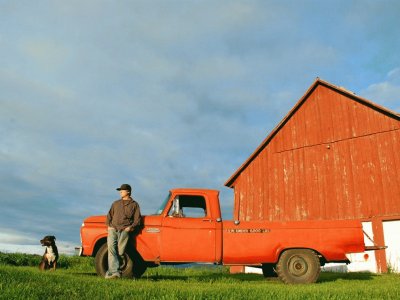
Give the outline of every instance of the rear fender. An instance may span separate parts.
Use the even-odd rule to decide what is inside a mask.
[[[323,255],[319,252],[314,249],[310,248],[305,248],[307,247],[302,248],[298,248],[297,247],[293,248],[289,248],[279,249],[279,251],[277,253],[277,258],[275,262],[276,263],[278,262],[281,256],[285,251],[292,250],[310,250],[314,252],[318,255],[320,262],[321,266],[325,265],[325,264],[327,261]]]

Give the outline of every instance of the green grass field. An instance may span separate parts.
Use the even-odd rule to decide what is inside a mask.
[[[396,274],[378,275],[363,273],[322,273],[318,283],[309,285],[285,285],[277,279],[265,279],[262,275],[252,274],[229,274],[228,269],[224,267],[197,267],[185,268],[163,267],[148,269],[141,279],[135,280],[128,279],[108,280],[98,277],[94,272],[93,258],[85,258],[61,256],[60,261],[60,268],[55,271],[40,272],[37,267],[41,257],[19,254],[8,254],[0,253],[0,299],[400,299],[400,275]]]

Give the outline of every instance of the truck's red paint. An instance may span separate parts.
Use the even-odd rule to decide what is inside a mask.
[[[277,222],[255,221],[243,221],[237,224],[233,221],[222,221],[218,196],[219,192],[214,190],[196,189],[175,189],[170,191],[170,196],[165,206],[157,215],[143,216],[143,227],[136,237],[136,248],[145,262],[159,263],[182,262],[211,263],[229,265],[260,265],[268,263],[277,263],[281,254],[287,249],[310,249],[316,252],[320,257],[321,262],[342,261],[347,261],[346,254],[365,251],[363,232],[361,222],[352,220],[318,221]],[[107,235],[105,220],[105,216],[94,216],[85,219],[81,231],[83,255],[94,256],[100,245],[104,243]],[[195,206],[198,199],[204,200],[204,216],[188,217],[179,217],[170,215],[176,198],[186,199],[190,206]]]

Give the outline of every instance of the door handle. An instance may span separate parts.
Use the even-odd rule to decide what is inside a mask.
[[[206,222],[212,222],[212,219],[204,219],[201,221]]]

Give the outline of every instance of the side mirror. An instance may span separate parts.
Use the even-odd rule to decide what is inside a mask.
[[[180,198],[175,198],[173,201],[173,216],[179,216],[180,214],[179,199]]]

